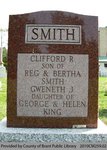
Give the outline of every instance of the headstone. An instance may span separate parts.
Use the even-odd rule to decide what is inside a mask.
[[[4,78],[7,77],[6,68],[2,65],[0,65],[0,78]]]
[[[2,48],[0,48],[0,65],[2,65]]]
[[[93,16],[78,15],[73,13],[56,11],[42,11],[33,13],[18,15],[11,15],[9,19],[9,39],[8,62],[8,93],[7,98],[8,102],[7,111],[7,127],[42,127],[63,128],[67,127],[69,128],[75,125],[85,125],[88,127],[97,127],[98,105],[98,28],[97,17]]]

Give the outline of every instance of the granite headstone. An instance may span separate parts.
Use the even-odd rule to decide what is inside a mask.
[[[55,11],[43,11],[39,12],[17,15],[11,15],[9,18],[9,36],[8,59],[8,87],[7,96],[7,127],[42,127],[63,128],[67,127],[69,128],[75,125],[85,125],[88,127],[97,127],[98,105],[98,20],[96,16],[88,16],[71,13],[67,12]]]

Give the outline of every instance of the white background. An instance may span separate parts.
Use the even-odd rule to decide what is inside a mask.
[[[99,25],[100,27],[104,27],[107,26],[107,1],[105,0],[25,0],[0,0],[0,28],[8,28],[8,19],[10,14],[17,14],[33,12],[37,11],[46,10],[57,10],[68,11],[81,14],[90,15],[94,15],[99,17]]]

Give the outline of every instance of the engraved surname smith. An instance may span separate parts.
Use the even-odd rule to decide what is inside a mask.
[[[62,44],[66,43],[64,44],[81,44],[81,26],[79,25],[45,25],[31,24],[27,24],[26,26],[25,43],[30,43],[28,44],[32,43],[36,44],[41,43],[41,44],[47,42],[45,43],[52,44],[59,43],[59,44],[63,43]]]

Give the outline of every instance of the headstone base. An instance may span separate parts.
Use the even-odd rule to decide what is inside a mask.
[[[98,120],[98,128],[94,129],[84,128],[74,129],[60,128],[61,129],[56,128],[52,129],[53,128],[8,128],[6,127],[6,123],[7,121],[5,117],[0,123],[0,142],[73,142],[75,143],[80,142],[78,143],[87,142],[93,142],[91,143],[100,142],[107,142],[107,126],[104,124],[103,124],[101,120]]]

